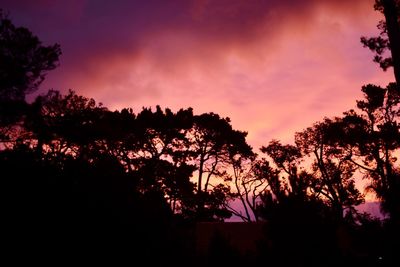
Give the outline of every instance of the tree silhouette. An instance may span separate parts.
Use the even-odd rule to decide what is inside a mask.
[[[57,65],[59,57],[61,53],[60,46],[57,44],[49,46],[43,46],[40,40],[27,29],[23,27],[16,27],[0,8],[0,127],[3,128],[0,135],[1,140],[8,139],[7,129],[4,128],[14,123],[26,112],[25,95],[36,90],[44,79],[47,71],[54,69]]]
[[[99,143],[103,137],[102,132],[99,126],[99,121],[104,117],[107,110],[92,99],[87,98],[75,94],[72,90],[65,96],[54,90],[51,90],[45,95],[38,96],[29,108],[30,111],[26,118],[24,125],[26,129],[32,133],[29,138],[29,142],[36,147],[37,153],[43,154],[47,157],[56,157],[60,160],[67,155],[75,157],[87,157],[94,145],[99,150]]]
[[[304,171],[300,171],[299,169],[301,158],[301,153],[299,149],[295,146],[291,145],[282,145],[278,140],[272,140],[267,147],[262,147],[261,151],[268,154],[281,172],[285,173],[287,176],[285,186],[286,186],[285,190],[301,199],[305,199],[307,196],[307,191],[310,186],[310,182],[311,176]]]
[[[273,264],[285,266],[313,266],[327,259],[333,264],[338,256],[337,251],[330,207],[313,192],[313,182],[318,178],[300,169],[301,155],[300,150],[294,145],[282,145],[278,140],[272,140],[267,147],[262,147],[262,151],[266,153],[271,158],[273,163],[265,159],[260,166],[260,171],[258,175],[268,181],[268,186],[261,196],[261,201],[257,208],[258,215],[267,222],[265,237],[269,242],[264,245],[263,251],[264,257],[268,258]]]
[[[4,176],[3,186],[7,189],[6,198],[9,211],[5,216],[11,218],[8,224],[11,234],[20,231],[19,227],[26,229],[16,236],[21,240],[37,238],[34,228],[41,233],[41,239],[49,243],[56,244],[54,254],[62,257],[69,253],[72,259],[76,257],[102,259],[112,255],[117,255],[126,259],[135,255],[158,265],[165,255],[172,252],[162,244],[161,240],[174,244],[174,238],[168,235],[171,231],[172,212],[164,194],[169,191],[153,190],[157,184],[150,182],[154,176],[158,177],[158,173],[162,173],[171,180],[177,178],[176,171],[184,173],[184,181],[191,173],[192,169],[182,171],[173,169],[168,165],[144,161],[146,167],[127,173],[125,166],[108,146],[124,135],[114,133],[109,136],[110,130],[103,125],[110,126],[108,118],[120,113],[110,112],[96,104],[93,100],[78,96],[72,92],[64,96],[51,90],[47,95],[39,97],[32,105],[33,112],[27,118],[26,127],[30,134],[10,149],[0,151],[1,165]],[[143,172],[147,180],[144,191],[138,178]],[[153,259],[146,259],[144,255],[150,255],[157,251],[160,256]],[[165,182],[167,188],[182,187],[180,179],[175,187]],[[62,242],[75,244],[73,252]],[[37,249],[49,250],[49,246],[45,245]],[[24,168],[18,169],[18,164],[22,164]],[[126,121],[122,118],[118,121]]]
[[[22,27],[16,27],[4,12],[0,8],[0,142],[6,142],[16,139],[19,130],[15,124],[27,111],[25,100],[25,95],[36,90],[45,77],[47,71],[53,69],[57,66],[59,55],[62,53],[58,44],[50,46],[43,46],[40,40],[27,29]]]
[[[335,134],[336,129],[333,121],[326,118],[323,122],[317,123],[302,132],[298,132],[295,137],[297,145],[304,155],[311,155],[314,159],[312,166],[314,173],[314,178],[311,183],[314,194],[319,195],[329,204],[338,222],[342,221],[345,215],[345,210],[350,211],[356,206],[363,202],[363,197],[356,187],[354,177],[355,167],[349,163],[341,150],[337,149],[336,145],[331,143],[332,138]]]
[[[43,46],[40,40],[27,29],[23,27],[16,27],[0,9],[0,97],[0,101],[9,100],[21,101],[25,99],[25,95],[36,90],[45,77],[47,71],[54,69],[57,65],[59,57],[61,53],[60,46],[56,44],[49,46]]]
[[[224,185],[224,178],[226,173],[226,169],[225,165],[229,164],[232,157],[241,155],[248,156],[252,154],[250,146],[246,143],[245,138],[247,133],[234,130],[230,124],[230,118],[220,118],[219,114],[209,113],[205,113],[194,117],[192,129],[188,132],[189,148],[198,171],[197,186],[197,196],[198,200],[196,213],[200,220],[212,220],[230,217],[230,213],[224,206],[226,194],[231,189]],[[212,199],[220,201],[218,202],[208,202]],[[207,207],[214,207],[214,209],[207,209]],[[213,183],[212,179],[217,181]]]
[[[268,186],[268,181],[259,173],[263,171],[262,165],[264,161],[257,159],[257,155],[255,155],[248,157],[239,156],[231,158],[231,162],[232,172],[227,172],[225,180],[233,183],[235,191],[229,194],[230,198],[226,206],[232,213],[234,215],[240,218],[245,222],[259,221],[259,216],[257,210],[258,203],[261,196]],[[233,204],[236,199],[238,199],[244,212],[233,205]]]
[[[343,118],[338,118],[335,136],[332,136],[332,141],[335,140],[337,147],[344,151],[347,159],[364,173],[365,177],[370,179],[371,183],[369,189],[373,190],[382,201],[383,210],[389,213],[396,222],[399,215],[398,204],[399,184],[399,169],[396,165],[397,160],[396,153],[400,146],[399,142],[400,138],[400,128],[398,122],[400,98],[395,86],[393,83],[384,88],[373,85],[367,85],[362,88],[364,95],[364,100],[356,101],[360,114],[353,110],[345,113]]]
[[[251,149],[245,141],[245,133],[233,130],[228,121],[215,114],[204,114],[194,116],[191,109],[179,111],[175,113],[168,109],[164,111],[158,106],[154,112],[150,109],[143,109],[137,116],[127,109],[111,112],[91,99],[80,96],[71,91],[65,96],[56,91],[50,91],[45,95],[39,96],[31,106],[31,112],[27,115],[25,126],[27,132],[23,142],[35,148],[41,158],[51,158],[60,162],[68,158],[90,162],[95,161],[102,154],[107,154],[119,160],[126,172],[130,174],[136,186],[135,190],[144,194],[151,193],[163,195],[168,202],[173,213],[178,213],[187,218],[196,218],[200,220],[212,220],[224,218],[231,215],[224,206],[231,190],[223,180],[229,159],[238,155],[247,156],[252,154]],[[196,192],[190,178],[196,170],[202,175],[207,174],[205,184],[200,193]],[[220,178],[219,182],[211,184],[211,178]]]
[[[380,67],[384,70],[390,67],[394,67],[394,73],[397,84],[400,84],[400,2],[397,0],[376,0],[374,8],[379,11],[384,15],[385,19],[380,21],[377,27],[381,31],[379,36],[369,38],[365,37],[361,37],[361,41],[364,46],[375,52],[374,61],[380,64]],[[391,57],[385,57],[385,53],[387,50],[391,50]],[[397,91],[400,91],[399,86]]]

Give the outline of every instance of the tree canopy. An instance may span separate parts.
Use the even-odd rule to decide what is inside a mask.
[[[365,47],[367,47],[375,53],[374,62],[378,63],[383,70],[393,67],[395,77],[397,84],[400,84],[400,1],[396,0],[376,0],[374,7],[375,9],[383,14],[385,19],[380,21],[377,26],[380,31],[380,35],[377,37],[361,37],[361,41]],[[392,54],[388,56],[388,52]],[[400,91],[399,87],[397,91]]]
[[[60,46],[56,44],[48,46],[43,46],[41,41],[26,28],[22,27],[16,27],[1,9],[0,11],[0,101],[11,100],[20,101],[25,99],[25,95],[38,89],[38,87],[44,79],[47,72],[57,67],[59,58],[61,51]]]

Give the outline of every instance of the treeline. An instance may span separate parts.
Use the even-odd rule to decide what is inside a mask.
[[[282,264],[317,265],[328,260],[334,265],[344,260],[370,262],[379,259],[393,262],[395,248],[399,246],[398,231],[400,224],[400,167],[398,160],[400,149],[400,93],[395,82],[384,88],[372,84],[362,87],[364,99],[357,101],[357,110],[345,111],[341,117],[326,118],[295,135],[295,144],[283,144],[277,140],[272,140],[256,154],[246,141],[247,133],[233,129],[229,119],[214,113],[195,114],[191,108],[178,110],[145,108],[136,115],[131,108],[112,111],[90,99],[70,91],[65,95],[53,90],[39,96],[30,104],[25,101],[26,94],[36,91],[48,71],[56,68],[61,51],[59,45],[45,46],[27,29],[15,27],[5,14],[0,12],[0,151],[1,186],[4,207],[2,217],[8,251],[16,254],[15,259],[31,258],[48,259],[59,263],[84,256],[89,261],[117,260],[144,261],[149,265],[183,264],[195,260],[192,229],[195,222],[222,221],[234,215],[245,221],[267,221],[266,240],[260,247],[260,253],[255,261],[268,261]],[[356,186],[355,179],[361,176],[368,182],[368,190],[380,200],[382,209],[388,220],[382,221],[357,211],[356,207],[365,201],[365,193]],[[226,261],[233,255],[221,253]],[[241,203],[240,209],[233,205],[234,201]]]
[[[221,221],[235,215],[246,221],[267,221],[273,230],[267,235],[288,252],[292,239],[299,241],[292,251],[314,239],[309,248],[311,254],[317,253],[318,244],[328,243],[335,248],[338,229],[363,231],[364,227],[373,227],[366,236],[399,226],[399,168],[395,155],[399,150],[400,135],[398,121],[400,99],[392,84],[386,89],[370,85],[363,88],[365,100],[357,102],[361,112],[347,111],[343,117],[323,120],[295,135],[296,145],[284,145],[275,139],[261,149],[263,155],[256,155],[245,141],[246,133],[232,129],[228,119],[213,113],[194,115],[192,109],[182,109],[175,113],[168,109],[144,109],[136,115],[129,109],[110,111],[90,99],[69,92],[66,96],[52,90],[24,107],[24,113],[15,123],[2,127],[3,140],[0,155],[3,194],[7,208],[6,217],[15,237],[23,233],[23,240],[31,234],[34,241],[44,236],[59,239],[75,236],[69,232],[79,233],[78,240],[87,235],[92,242],[107,233],[108,238],[145,235],[142,239],[154,246],[154,240],[165,241],[172,225],[178,229],[194,222]],[[357,172],[370,182],[369,188],[381,199],[382,211],[388,215],[388,220],[383,222],[357,211],[356,206],[364,202],[364,194],[356,187],[355,180]],[[239,200],[243,207],[239,210],[232,203]],[[394,244],[390,242],[379,246],[389,248]],[[147,238],[155,234],[153,242]],[[324,247],[318,254],[327,251]]]

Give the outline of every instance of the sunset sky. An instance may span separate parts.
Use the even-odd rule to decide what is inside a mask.
[[[106,0],[42,0],[34,1],[2,0],[0,5],[9,15],[14,24],[27,27],[46,44],[60,43],[63,52],[58,69],[50,72],[41,87],[42,93],[52,88],[62,91],[73,89],[79,94],[94,98],[112,110],[131,106],[137,113],[143,107],[159,105],[176,111],[181,108],[193,107],[195,113],[212,112],[231,118],[234,129],[249,131],[248,141],[258,153],[258,148],[274,138],[293,143],[294,134],[326,116],[340,115],[344,111],[354,107],[355,101],[361,97],[360,87],[370,82],[383,86],[394,79],[391,70],[384,74],[372,60],[373,54],[361,45],[359,37],[377,35],[376,25],[381,15],[373,9],[373,0],[155,0],[110,1]]]

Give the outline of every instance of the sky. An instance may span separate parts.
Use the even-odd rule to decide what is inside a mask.
[[[383,72],[372,61],[373,54],[360,44],[360,37],[377,35],[376,25],[381,15],[373,9],[373,0],[156,0],[130,0],[124,1],[92,0],[25,0],[1,0],[0,5],[8,14],[15,25],[27,27],[46,45],[60,43],[63,53],[60,59],[60,66],[48,74],[38,93],[45,93],[49,88],[64,92],[71,89],[82,95],[93,98],[112,110],[130,107],[138,113],[143,107],[153,107],[157,105],[177,111],[182,108],[192,107],[195,113],[214,112],[230,118],[235,129],[248,132],[248,142],[256,151],[272,139],[278,139],[285,143],[294,142],[294,132],[302,130],[325,117],[336,116],[355,106],[355,100],[362,98],[361,85],[372,83],[384,86],[394,79],[391,71]]]

